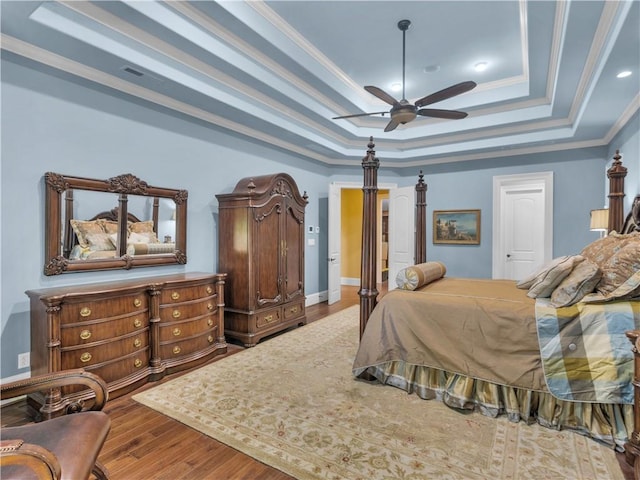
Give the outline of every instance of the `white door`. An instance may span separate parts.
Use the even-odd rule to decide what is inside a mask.
[[[413,186],[399,188],[391,189],[389,193],[389,227],[388,231],[389,235],[389,246],[388,257],[389,265],[388,290],[396,289],[396,276],[401,269],[414,264],[415,224],[415,187]]]
[[[341,193],[342,187],[332,182],[329,187],[328,216],[328,305],[330,305],[341,300],[341,268],[340,264],[341,246],[341,237],[340,233],[341,225]]]
[[[553,223],[552,192],[552,174],[548,172],[542,174],[536,174],[494,177],[494,219],[493,278],[520,280],[552,258],[552,227]]]

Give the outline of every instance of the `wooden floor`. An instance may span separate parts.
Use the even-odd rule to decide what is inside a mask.
[[[112,480],[177,480],[181,479],[254,480],[289,480],[293,478],[275,469],[265,465],[213,439],[132,400],[131,393],[108,402],[104,410],[111,417],[112,427],[99,459],[109,471]],[[307,308],[307,320],[311,322],[358,303],[357,287],[343,287],[341,301],[329,307],[326,302]],[[14,424],[25,416],[26,409],[24,404],[18,403],[2,408],[2,425]],[[624,461],[623,454],[618,455],[626,480],[633,480],[632,470]],[[177,377],[179,373],[167,377],[159,382],[150,383],[138,389],[136,393]],[[241,346],[229,345],[227,356],[242,350]],[[379,286],[380,298],[386,290]],[[221,356],[212,361],[220,360]]]

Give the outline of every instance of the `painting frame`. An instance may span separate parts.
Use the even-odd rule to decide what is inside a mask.
[[[433,244],[472,245],[479,245],[481,238],[481,209],[465,209],[463,210],[433,210]]]

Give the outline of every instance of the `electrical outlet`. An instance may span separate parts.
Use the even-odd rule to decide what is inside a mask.
[[[30,366],[30,352],[24,352],[26,353],[19,354],[18,357],[18,369],[27,368]]]

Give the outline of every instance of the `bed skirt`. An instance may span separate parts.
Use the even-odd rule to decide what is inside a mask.
[[[620,452],[624,451],[624,444],[631,435],[634,422],[633,405],[571,402],[557,399],[549,393],[505,386],[433,368],[411,364],[401,361],[393,361],[383,364],[353,371],[357,377],[367,373],[376,378],[379,382],[399,388],[411,393],[415,393],[424,400],[438,400],[455,409],[464,410],[477,410],[486,416],[495,417],[505,414],[511,422],[523,421],[529,424],[535,422],[545,427],[561,430],[571,430],[594,439]]]

